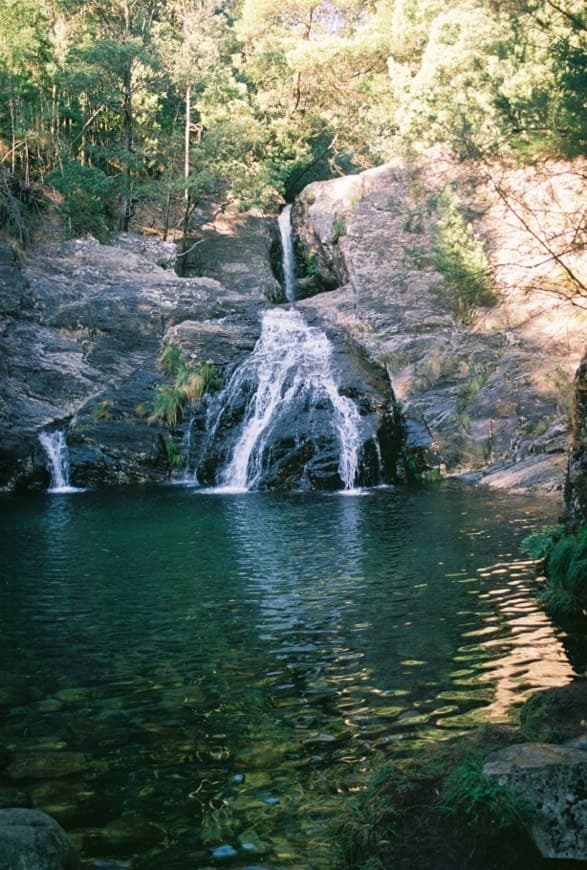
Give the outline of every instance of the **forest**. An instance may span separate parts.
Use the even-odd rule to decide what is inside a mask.
[[[166,238],[184,234],[194,210],[212,204],[273,213],[308,183],[378,165],[399,154],[417,153],[436,143],[445,143],[461,158],[527,163],[545,156],[575,157],[587,151],[585,8],[580,0],[257,0],[0,0],[0,219],[12,237],[25,244],[27,231],[20,216],[22,202],[40,214],[49,200],[56,204],[70,236],[90,233],[104,240],[112,230],[128,230],[139,211]]]

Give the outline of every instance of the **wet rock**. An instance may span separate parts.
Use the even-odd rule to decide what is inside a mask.
[[[146,820],[138,814],[127,814],[109,822],[101,828],[84,832],[83,837],[84,850],[92,854],[107,856],[113,853],[125,856],[133,854],[134,852],[155,847],[164,839],[165,834],[162,828]]]
[[[483,771],[486,776],[496,780],[499,784],[530,803],[533,807],[531,831],[535,843],[543,856],[550,859],[569,859],[580,861],[587,861],[587,799],[585,793],[585,784],[587,780],[587,752],[574,746],[545,744],[522,744],[505,748],[490,755],[486,760]]]
[[[5,870],[74,870],[79,867],[79,858],[63,829],[48,814],[35,810],[11,808],[0,810],[0,866]]]
[[[263,854],[267,851],[267,847],[261,840],[255,829],[249,829],[239,835],[238,840],[240,848],[249,853]]]

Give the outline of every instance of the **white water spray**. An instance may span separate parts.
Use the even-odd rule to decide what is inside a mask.
[[[51,474],[51,482],[49,492],[56,493],[79,492],[78,488],[71,486],[69,480],[69,456],[65,433],[62,429],[51,432],[40,432],[39,440],[47,457],[49,470]]]
[[[256,488],[262,476],[264,455],[271,442],[272,434],[278,426],[308,407],[330,406],[332,433],[339,442],[339,475],[346,490],[354,486],[358,465],[358,457],[363,441],[360,415],[353,401],[339,393],[332,368],[332,347],[325,333],[318,328],[309,326],[297,310],[275,309],[265,312],[261,335],[252,353],[234,373],[224,393],[222,407],[214,426],[216,430],[223,414],[237,403],[244,393],[250,394],[241,431],[230,460],[221,475],[220,488],[229,491],[246,491]]]
[[[296,297],[295,258],[291,224],[291,211],[292,207],[290,203],[282,209],[279,215],[278,222],[280,233],[282,253],[282,266],[284,278],[284,286],[286,299],[290,302],[294,302]]]

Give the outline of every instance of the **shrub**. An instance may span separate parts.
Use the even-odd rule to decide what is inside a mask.
[[[181,421],[185,404],[201,399],[205,392],[220,389],[222,385],[222,378],[213,362],[209,361],[199,363],[195,366],[188,364],[182,359],[181,350],[178,346],[169,343],[161,354],[158,361],[160,366],[166,374],[176,377],[174,384],[161,385],[156,388],[156,395],[153,414],[149,418],[150,422],[162,422],[169,426],[174,427]]]
[[[112,399],[104,399],[95,406],[93,410],[93,417],[95,421],[106,420],[111,420],[113,417],[113,403]]]
[[[333,243],[336,244],[340,238],[347,234],[347,230],[345,221],[343,217],[337,216],[333,219],[332,228]]]
[[[165,374],[175,377],[178,373],[181,362],[182,353],[179,346],[172,344],[167,344],[159,357],[158,362],[159,366]]]
[[[527,552],[535,558],[542,560],[546,583],[540,597],[544,605],[550,612],[562,615],[578,615],[587,612],[587,527],[583,527],[575,534],[566,533],[561,525],[551,529],[533,533],[523,540],[523,545]]]
[[[443,277],[443,284],[437,290],[449,303],[455,316],[465,324],[471,321],[473,311],[476,307],[493,305],[496,301],[496,294],[491,284],[489,264],[480,241],[470,225],[466,223],[459,208],[458,200],[451,188],[446,187],[439,199],[440,216],[433,230],[432,239],[435,266]]]
[[[110,230],[109,223],[112,214],[114,187],[114,180],[99,169],[72,162],[65,164],[61,170],[55,170],[49,173],[46,180],[63,196],[59,211],[67,224],[69,235],[74,237],[88,233],[103,241],[107,239]]]
[[[488,830],[511,830],[523,827],[530,810],[530,804],[514,796],[492,779],[485,776],[483,772],[483,761],[480,757],[472,756],[452,771],[445,781],[443,793],[445,808],[472,827]]]
[[[174,385],[162,385],[157,388],[153,414],[149,417],[151,422],[163,422],[172,427],[177,426],[181,419],[186,401],[186,397],[184,393]]]
[[[184,461],[181,449],[178,446],[171,438],[167,438],[164,443],[166,456],[169,466],[173,469],[181,467]]]

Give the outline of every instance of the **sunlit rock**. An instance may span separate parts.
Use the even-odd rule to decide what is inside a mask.
[[[587,782],[587,752],[571,746],[544,744],[520,744],[500,750],[487,757],[483,773],[533,806],[531,832],[538,849],[545,858],[560,859],[587,860],[587,800],[584,787]]]

